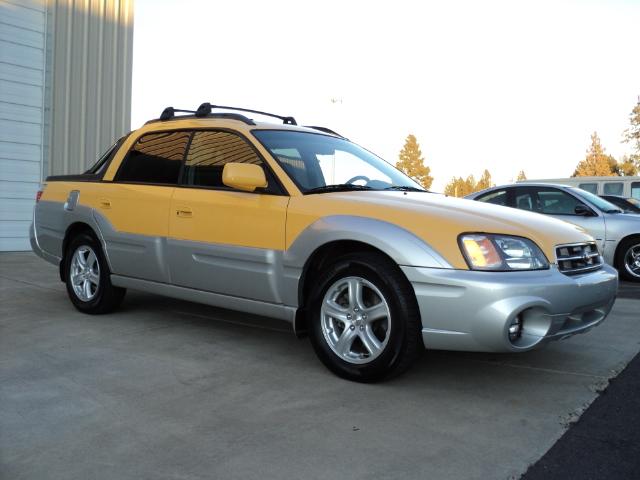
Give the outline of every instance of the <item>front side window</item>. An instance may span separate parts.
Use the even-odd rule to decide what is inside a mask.
[[[134,145],[123,160],[114,180],[120,182],[143,183],[169,185],[177,185],[181,167],[190,133],[183,131],[167,132],[143,135]]]
[[[424,190],[421,186],[385,161],[364,149],[344,139],[321,134],[282,130],[254,130],[253,134],[273,156],[284,170],[304,193],[331,191],[333,187],[344,189],[370,189],[374,190],[393,189],[407,189]]]
[[[193,136],[186,159],[184,172],[182,178],[182,183],[187,185],[194,186],[217,188],[226,188],[222,180],[222,175],[225,164],[232,162],[262,165],[262,161],[256,153],[245,140],[235,134],[223,131],[196,131]]]
[[[603,190],[605,195],[617,195],[621,196],[623,193],[623,183],[621,182],[609,182],[604,184],[604,188]]]
[[[552,215],[575,215],[575,208],[579,205],[583,205],[583,203],[573,196],[561,190],[555,189],[538,189],[537,194],[539,203],[540,213]]]

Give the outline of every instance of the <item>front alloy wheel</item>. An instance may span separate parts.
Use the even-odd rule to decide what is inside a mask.
[[[373,252],[357,252],[338,257],[313,279],[314,286],[307,300],[310,340],[319,358],[331,371],[346,379],[362,382],[372,382],[398,375],[410,366],[423,348],[420,335],[421,329],[420,315],[413,288],[398,266],[389,258]]]
[[[387,302],[378,288],[363,277],[351,276],[339,280],[329,287],[324,297],[321,308],[321,317],[322,333],[331,350],[344,361],[355,364],[362,364],[370,362],[378,357],[384,350],[388,342],[391,324],[391,316]]]

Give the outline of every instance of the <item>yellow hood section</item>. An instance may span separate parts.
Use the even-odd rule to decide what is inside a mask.
[[[531,239],[541,248],[551,263],[555,261],[554,245],[594,240],[581,227],[536,213],[469,200],[428,193],[388,191],[327,193],[292,197],[288,209],[286,243],[287,249],[304,229],[322,217],[333,215],[351,215],[376,219],[397,225],[421,238],[447,260],[456,269],[468,269],[467,265],[460,251],[457,240],[460,234],[466,232],[477,232],[515,235]]]

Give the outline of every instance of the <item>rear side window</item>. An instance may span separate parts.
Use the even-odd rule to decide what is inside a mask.
[[[632,182],[631,185],[631,197],[633,198],[640,199],[640,182]]]
[[[531,189],[517,189],[514,200],[516,208],[524,210],[539,212],[540,210],[537,200],[534,194]]]
[[[128,153],[116,174],[115,181],[126,182],[171,185],[177,184],[187,144],[190,136],[190,132],[178,131],[149,134],[142,136]]]
[[[193,136],[186,159],[184,172],[181,183],[192,186],[219,188],[228,188],[223,184],[222,177],[224,165],[231,162],[236,163],[245,163],[262,165],[262,160],[243,138],[235,134],[222,131],[196,131]]]

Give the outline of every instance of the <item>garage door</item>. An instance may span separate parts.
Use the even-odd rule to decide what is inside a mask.
[[[0,0],[0,251],[29,250],[28,230],[33,204],[41,177],[43,137],[43,86],[45,51],[45,2],[18,0],[13,1]]]

